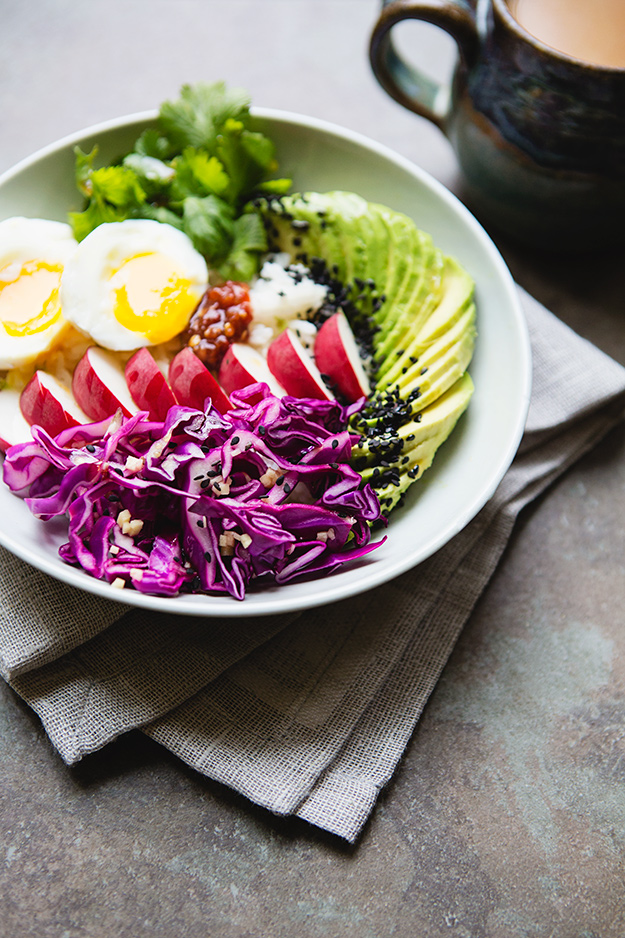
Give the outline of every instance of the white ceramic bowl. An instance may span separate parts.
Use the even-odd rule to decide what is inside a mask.
[[[229,597],[196,595],[168,598],[148,596],[131,590],[119,591],[62,562],[56,552],[65,539],[64,525],[57,521],[45,523],[35,520],[22,501],[0,485],[0,541],[9,551],[60,580],[94,594],[155,610],[206,616],[229,616],[273,614],[329,603],[380,585],[426,559],[468,524],[490,498],[511,463],[521,438],[529,404],[531,369],[529,340],[515,285],[496,247],[472,215],[442,186],[410,162],[369,139],[327,123],[298,115],[256,108],[255,117],[277,145],[281,174],[293,177],[295,189],[323,190],[346,189],[409,214],[420,228],[430,233],[439,248],[458,259],[475,278],[479,336],[470,370],[476,387],[470,406],[424,476],[411,488],[405,505],[392,514],[385,544],[369,555],[321,579],[292,583],[251,593],[242,603]],[[104,162],[128,152],[141,130],[156,117],[146,112],[96,126],[43,149],[0,177],[0,218],[21,215],[65,220],[66,212],[82,207],[75,187],[73,147],[78,144],[87,152],[95,143]]]

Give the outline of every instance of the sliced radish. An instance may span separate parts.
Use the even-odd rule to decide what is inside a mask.
[[[23,415],[20,406],[20,392],[12,389],[5,389],[0,392],[0,450],[4,452],[11,446],[20,443],[32,441],[32,437],[29,424]]]
[[[222,361],[219,372],[219,380],[228,393],[245,388],[252,384],[261,382],[266,383],[273,394],[278,397],[284,396],[285,390],[276,380],[270,370],[263,356],[251,346],[243,343],[232,343]]]
[[[267,365],[274,376],[286,390],[287,394],[294,396],[330,400],[334,400],[334,396],[325,383],[317,366],[295,333],[287,328],[270,344],[267,355]]]
[[[105,419],[111,416],[120,408],[126,417],[136,413],[138,409],[131,396],[127,386],[124,371],[117,358],[109,352],[96,346],[90,346],[77,365],[73,375],[72,388],[75,399],[91,420],[96,421]]]
[[[343,311],[339,310],[323,323],[316,337],[314,348],[315,361],[321,373],[327,375],[330,381],[347,401],[354,402],[369,395],[371,391],[369,380],[364,369],[356,342],[348,320]]]
[[[140,410],[148,412],[151,419],[159,421],[164,421],[170,408],[176,404],[176,398],[165,377],[150,351],[145,347],[138,350],[126,364],[125,375],[128,388],[134,402]]]
[[[51,374],[38,369],[21,393],[18,404],[24,417],[30,426],[37,424],[47,431],[51,436],[55,436],[63,430],[73,426],[89,423],[89,417],[80,407],[71,392]]]
[[[216,409],[222,414],[233,408],[227,395],[208,369],[192,350],[187,346],[173,358],[169,368],[169,382],[176,399],[180,405],[200,410],[204,410],[208,398]]]

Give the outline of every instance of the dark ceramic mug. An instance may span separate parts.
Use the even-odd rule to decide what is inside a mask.
[[[594,248],[622,239],[625,228],[625,68],[605,68],[586,63],[552,49],[530,35],[513,18],[505,0],[477,0],[453,0],[386,0],[372,34],[370,50],[372,69],[383,88],[402,105],[434,122],[447,136],[455,150],[465,179],[467,201],[482,219],[525,243],[563,250]],[[404,20],[423,20],[446,30],[456,41],[459,53],[451,87],[440,85],[401,58],[391,40],[392,27]]]

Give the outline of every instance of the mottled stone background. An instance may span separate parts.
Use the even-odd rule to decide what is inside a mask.
[[[620,427],[523,515],[498,572],[463,634],[393,781],[383,794],[359,844],[352,848],[301,823],[273,818],[232,793],[192,773],[140,734],[131,734],[71,770],[61,763],[31,712],[3,684],[0,690],[0,847],[0,935],[4,938],[91,938],[97,936],[329,938],[623,938],[625,931],[623,850],[625,835],[625,533],[625,431]],[[256,104],[314,114],[362,132],[405,154],[462,196],[453,156],[442,134],[386,98],[369,73],[366,50],[378,3],[373,0],[35,0],[20,4],[0,0],[0,169],[68,132],[117,115],[154,107],[186,81],[222,78],[251,89]],[[625,259],[622,252],[591,258],[554,257],[512,247],[494,235],[518,281],[577,330],[625,363]],[[432,29],[410,25],[399,38],[433,72],[447,70],[451,45]]]

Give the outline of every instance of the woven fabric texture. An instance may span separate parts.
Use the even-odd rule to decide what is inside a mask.
[[[354,842],[397,764],[463,626],[497,566],[519,512],[624,416],[625,369],[574,333],[526,294],[522,294],[532,342],[534,373],[532,400],[525,435],[515,460],[492,499],[464,530],[426,562],[391,582],[361,596],[299,614],[222,622],[152,614],[87,596],[54,581],[0,549],[0,667],[5,678],[39,716],[48,735],[65,761],[71,764],[129,730],[139,728],[198,771],[233,788],[274,813],[295,815]]]

